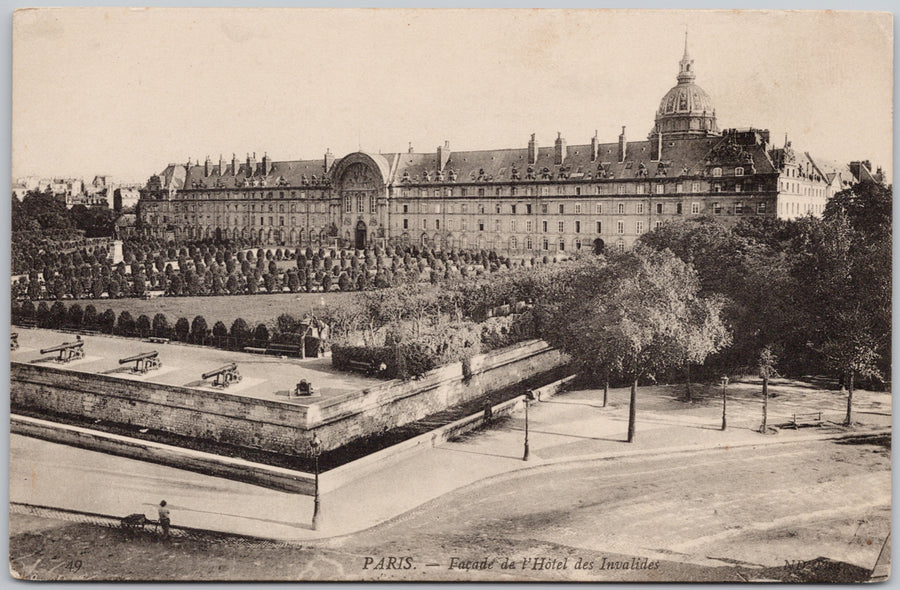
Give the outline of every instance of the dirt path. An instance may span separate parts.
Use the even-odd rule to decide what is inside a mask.
[[[794,575],[798,564],[822,556],[848,564],[829,565],[828,575],[856,576],[873,565],[890,524],[890,439],[853,445],[825,441],[704,453],[677,460],[648,458],[553,466],[482,482],[441,497],[390,522],[361,533],[301,547],[232,541],[219,543],[192,541],[162,543],[151,537],[126,538],[118,530],[11,515],[11,566],[22,576],[43,579],[239,579],[528,580],[653,581],[660,580],[725,581]],[[459,568],[472,566],[490,565],[490,570]],[[375,569],[379,564],[408,569]],[[561,569],[534,569],[536,563]],[[517,567],[501,569],[504,561]]]

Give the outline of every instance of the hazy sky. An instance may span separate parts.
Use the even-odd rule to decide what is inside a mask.
[[[602,141],[614,142],[624,124],[628,138],[645,139],[662,96],[674,85],[686,26],[698,82],[712,97],[720,127],[767,127],[780,145],[786,132],[796,148],[833,160],[869,159],[890,173],[892,154],[892,22],[889,14],[853,12],[619,11],[341,9],[63,9],[18,10],[13,21],[13,177],[109,174],[128,181],[142,181],[174,162],[267,152],[274,160],[320,158],[328,147],[339,157],[352,151],[405,151],[410,141],[417,151],[431,151],[448,139],[453,150],[524,147],[533,132],[541,145],[551,145],[559,130],[571,145],[587,143],[596,128]]]

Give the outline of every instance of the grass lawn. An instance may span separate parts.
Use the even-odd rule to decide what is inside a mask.
[[[300,317],[303,313],[325,304],[340,304],[348,301],[353,296],[353,292],[331,292],[326,294],[322,293],[292,293],[225,296],[177,297],[160,297],[144,301],[140,298],[64,300],[67,306],[77,302],[83,307],[92,303],[99,314],[110,308],[117,314],[126,309],[135,318],[142,314],[148,315],[151,319],[157,313],[164,313],[172,326],[179,317],[184,317],[191,321],[196,315],[203,315],[211,327],[215,321],[222,321],[229,328],[234,320],[241,316],[252,327],[259,323],[271,323],[282,313],[288,313]]]

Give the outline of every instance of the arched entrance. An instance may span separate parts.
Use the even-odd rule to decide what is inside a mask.
[[[358,250],[364,250],[366,246],[367,240],[367,228],[365,223],[361,220],[359,220],[356,226],[355,235],[355,248]]]
[[[603,240],[597,237],[593,242],[593,248],[594,254],[600,254],[604,251],[605,245]]]

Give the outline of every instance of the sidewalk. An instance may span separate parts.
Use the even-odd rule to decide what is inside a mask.
[[[628,389],[611,389],[607,408],[601,407],[602,391],[577,391],[532,404],[529,410],[530,462],[523,461],[524,412],[518,412],[498,426],[413,454],[348,484],[321,495],[320,530],[311,531],[312,498],[170,468],[39,441],[16,441],[11,454],[10,500],[112,514],[134,513],[137,500],[149,515],[160,498],[167,498],[178,524],[283,540],[310,540],[347,535],[402,516],[406,512],[454,490],[500,478],[516,478],[516,472],[527,469],[564,469],[568,463],[619,458],[625,461],[670,454],[675,462],[689,453],[722,451],[739,446],[767,446],[835,437],[846,431],[837,425],[786,431],[766,436],[757,433],[761,414],[759,399],[728,399],[728,430],[721,431],[721,403],[711,399],[693,405],[674,400],[667,387],[640,388],[635,442],[626,444]],[[790,396],[789,386],[769,403],[769,425],[786,422],[794,411],[822,410],[824,420],[841,421],[845,400],[831,391]],[[890,430],[890,393],[856,393],[857,425],[849,432],[860,433]],[[71,481],[72,485],[61,491],[58,481]],[[28,443],[27,453],[15,447]],[[740,397],[740,387],[735,385],[735,394]]]

